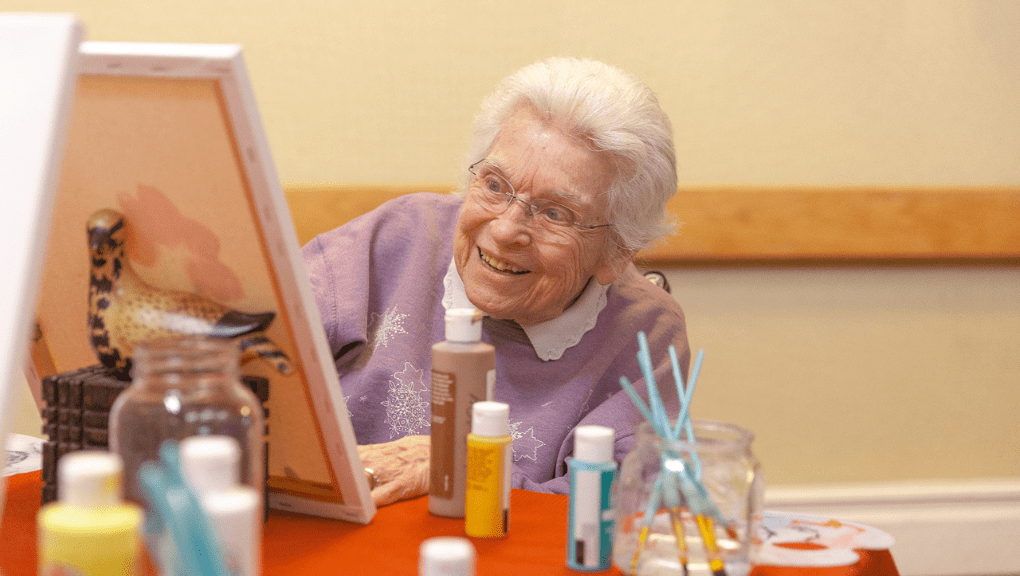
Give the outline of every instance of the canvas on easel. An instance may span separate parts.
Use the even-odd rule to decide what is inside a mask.
[[[36,299],[41,266],[39,256],[44,250],[52,202],[74,83],[76,55],[83,31],[76,18],[68,14],[0,14],[0,171],[0,193],[5,207],[0,213],[0,225],[5,241],[4,282],[0,292],[0,447],[6,448],[9,424],[14,418],[13,410],[15,389],[22,382],[16,377],[22,367],[32,324],[31,312]],[[0,478],[0,513],[3,509],[5,482]]]
[[[32,349],[38,371],[63,373],[98,363],[87,332],[89,263],[85,222],[98,208],[112,209],[124,215],[127,232],[125,250],[132,269],[149,286],[199,295],[231,309],[249,313],[273,312],[276,316],[264,335],[290,358],[296,370],[288,375],[277,371],[270,362],[244,362],[243,373],[269,379],[269,450],[267,487],[270,507],[360,522],[370,522],[374,510],[333,362],[300,254],[297,238],[263,130],[240,46],[88,42],[82,44],[80,68],[37,313],[41,337]]]

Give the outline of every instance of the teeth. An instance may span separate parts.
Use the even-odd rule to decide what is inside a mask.
[[[479,250],[480,257],[488,265],[498,270],[517,274],[521,274],[527,272],[527,270],[522,269],[505,262],[496,259],[483,253]]]

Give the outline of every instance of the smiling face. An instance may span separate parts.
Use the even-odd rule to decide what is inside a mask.
[[[604,284],[612,283],[617,274],[612,258],[617,253],[609,240],[609,228],[582,230],[570,225],[551,231],[536,223],[537,216],[528,217],[522,204],[514,201],[505,211],[494,212],[475,199],[475,192],[469,190],[460,214],[454,237],[454,259],[469,299],[476,307],[495,318],[515,320],[524,326],[555,318],[574,302],[592,277]],[[611,182],[612,174],[608,160],[587,148],[583,142],[544,122],[529,108],[522,108],[508,117],[486,160],[500,171],[513,186],[518,196],[526,200],[552,200],[568,206],[583,216],[583,223],[605,223],[602,195]]]

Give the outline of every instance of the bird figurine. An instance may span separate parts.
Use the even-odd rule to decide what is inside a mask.
[[[134,346],[141,341],[184,335],[237,339],[241,352],[241,362],[260,357],[269,362],[282,374],[292,373],[293,367],[287,354],[263,334],[275,318],[275,312],[249,313],[237,311],[199,295],[182,291],[161,289],[148,284],[136,275],[125,255],[126,220],[123,214],[111,209],[100,209],[91,215],[87,224],[88,243],[91,257],[88,321],[90,342],[100,362],[123,378],[129,377]]]

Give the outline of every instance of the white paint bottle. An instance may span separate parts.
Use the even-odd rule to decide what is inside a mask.
[[[475,576],[475,550],[472,544],[468,539],[459,537],[435,537],[425,540],[419,547],[419,576]]]
[[[445,341],[432,346],[430,479],[429,488],[429,511],[433,514],[449,517],[461,518],[465,516],[466,438],[471,426],[471,408],[476,401],[492,400],[495,386],[495,349],[489,344],[481,342],[483,313],[475,309],[449,309],[445,315]]]
[[[229,572],[236,576],[258,576],[261,572],[262,501],[257,491],[240,483],[240,448],[235,438],[219,435],[185,437],[180,444],[181,465],[188,485],[194,491],[216,534]]]

